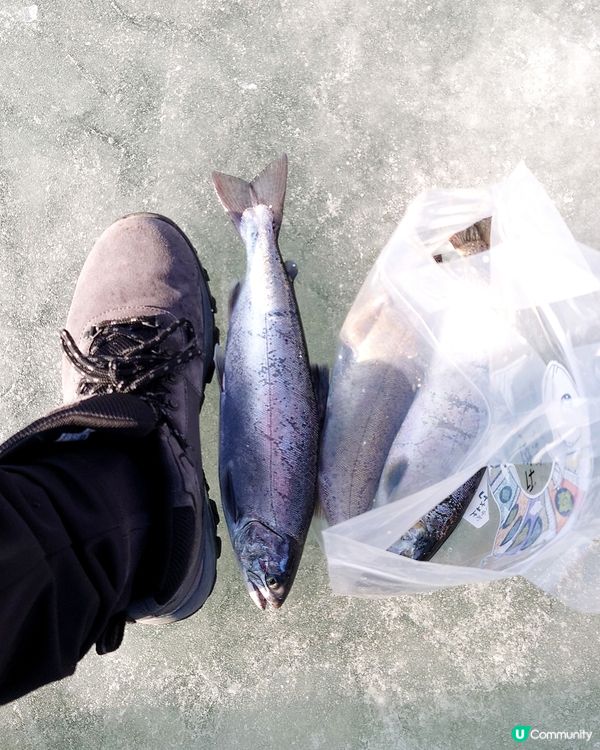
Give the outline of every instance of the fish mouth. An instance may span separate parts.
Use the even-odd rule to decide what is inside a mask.
[[[255,583],[251,580],[248,580],[248,590],[250,595],[256,606],[262,610],[273,609],[279,609],[283,602],[272,596],[266,595],[263,592],[263,588]]]
[[[260,589],[256,584],[249,580],[248,590],[252,599],[255,603],[261,610],[265,610],[267,607],[267,600],[263,595]]]

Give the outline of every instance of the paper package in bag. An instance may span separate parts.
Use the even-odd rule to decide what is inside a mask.
[[[375,597],[421,592],[521,575],[576,609],[600,612],[600,448],[600,254],[576,242],[545,191],[523,164],[504,181],[487,189],[432,191],[422,194],[411,205],[368,276],[341,330],[339,355],[334,367],[321,449],[319,503],[330,525],[322,533],[332,587],[339,594]],[[423,520],[460,488],[469,493],[455,526],[427,561],[412,559],[402,551],[422,532]],[[457,253],[456,235],[464,239]]]

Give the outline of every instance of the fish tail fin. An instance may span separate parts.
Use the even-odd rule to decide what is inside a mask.
[[[284,152],[280,158],[270,163],[258,176],[254,178],[250,184],[253,193],[256,197],[258,204],[266,205],[270,207],[273,214],[273,224],[276,235],[280,228],[282,220],[287,181],[287,175],[288,165],[287,156]]]
[[[287,180],[287,157],[284,153],[280,158],[272,162],[256,177],[250,182],[219,172],[212,172],[213,183],[220,201],[229,214],[238,231],[243,212],[250,207],[260,205],[267,205],[273,213],[273,225],[276,236],[278,234],[282,220]]]
[[[460,256],[469,256],[489,249],[490,243],[491,218],[488,217],[451,236],[449,240]]]
[[[251,184],[239,178],[218,172],[212,172],[213,183],[220,201],[228,213],[237,229],[239,229],[241,217],[245,209],[253,205],[257,205],[255,196],[252,190]]]

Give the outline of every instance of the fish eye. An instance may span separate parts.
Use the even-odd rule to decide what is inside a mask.
[[[285,592],[285,577],[280,577],[270,574],[265,577],[265,582],[270,592],[277,597],[283,596]]]
[[[568,401],[572,398],[570,393],[566,393],[561,397],[561,401]]]

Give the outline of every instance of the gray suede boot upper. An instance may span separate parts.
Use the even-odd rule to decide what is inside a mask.
[[[127,614],[133,620],[170,621],[185,618],[201,607],[214,585],[219,544],[216,534],[216,507],[208,498],[200,452],[199,413],[204,397],[204,386],[212,378],[214,346],[219,333],[214,325],[214,302],[207,285],[208,277],[187,237],[169,219],[153,214],[133,214],[114,223],[97,240],[80,273],[62,340],[64,353],[62,372],[64,401],[70,403],[102,394],[120,393],[138,395],[158,413],[160,456],[165,479],[165,503],[168,509],[166,569],[161,585],[148,599],[132,603]]]

